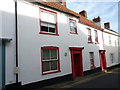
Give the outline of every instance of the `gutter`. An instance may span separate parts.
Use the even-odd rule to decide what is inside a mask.
[[[18,35],[17,22],[17,0],[15,2],[15,28],[16,40],[16,66],[15,71],[18,71]],[[18,72],[15,72],[16,76],[16,83],[18,83]]]

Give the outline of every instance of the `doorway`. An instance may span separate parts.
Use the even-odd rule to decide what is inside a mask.
[[[83,48],[71,48],[73,47],[70,48],[71,54],[72,68],[72,78],[75,79],[76,77],[80,77],[83,76],[83,71],[82,58],[82,49],[85,49]]]
[[[101,50],[99,51],[100,59],[100,66],[102,71],[105,71],[107,67],[106,66],[106,61],[105,50]]]

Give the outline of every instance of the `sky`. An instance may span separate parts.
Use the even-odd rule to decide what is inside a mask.
[[[100,16],[102,20],[103,23],[108,22],[110,22],[110,28],[115,31],[118,32],[118,1],[120,0],[113,0],[115,1],[111,0],[95,0],[97,1],[93,0],[66,0],[67,2],[67,8],[68,8],[78,13],[83,10],[86,10],[87,11],[87,15],[88,19],[92,20],[95,16],[96,17]]]

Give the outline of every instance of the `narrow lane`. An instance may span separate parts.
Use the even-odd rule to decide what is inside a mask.
[[[120,88],[120,70],[119,70],[112,72],[107,72],[109,73],[105,75],[94,79],[87,82],[83,83],[79,85],[77,85],[71,88]]]

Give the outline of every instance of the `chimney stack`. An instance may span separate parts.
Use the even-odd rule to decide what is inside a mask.
[[[95,23],[101,22],[101,19],[99,15],[98,17],[93,19],[92,21]]]
[[[106,22],[105,24],[104,22],[104,28],[109,29],[110,29],[110,22]]]
[[[87,18],[87,13],[84,9],[83,11],[79,12],[79,14]]]
[[[57,0],[55,1],[66,7],[66,0]]]

